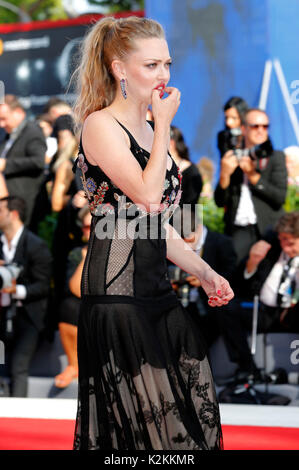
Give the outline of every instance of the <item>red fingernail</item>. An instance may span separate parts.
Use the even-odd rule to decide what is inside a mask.
[[[221,291],[219,289],[217,292],[218,295],[221,295]]]

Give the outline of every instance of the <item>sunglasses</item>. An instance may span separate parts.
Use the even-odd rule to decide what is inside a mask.
[[[265,130],[267,130],[269,128],[270,124],[247,124],[248,127],[252,129],[259,129],[257,128],[261,127]]]

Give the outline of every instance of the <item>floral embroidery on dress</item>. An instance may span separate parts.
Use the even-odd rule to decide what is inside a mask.
[[[172,202],[175,200],[176,196],[176,191],[174,190],[173,189],[169,197],[169,201]]]
[[[94,193],[96,191],[96,187],[97,187],[96,183],[93,178],[89,177],[86,182],[86,186],[88,191],[90,192],[88,193]]]
[[[179,189],[176,195],[176,197],[173,204],[176,206],[178,206],[181,198],[182,192],[182,191],[183,190]]]
[[[176,188],[176,187],[179,183],[179,181],[173,174],[171,178],[173,187]]]
[[[78,168],[80,168],[84,174],[85,173],[88,171],[88,168],[85,162],[84,155],[80,153],[78,156],[78,160],[77,164]]]
[[[182,174],[180,169],[179,168],[178,166],[177,169],[179,181],[180,187],[182,183]]]
[[[97,190],[97,191],[95,195],[93,195],[93,200],[94,201],[90,202],[90,208],[91,212],[95,211],[97,207],[98,206],[102,204],[105,196],[106,191],[109,189],[108,183],[103,181]],[[87,183],[85,186],[88,192],[87,185]]]
[[[116,207],[108,196],[109,202],[104,203],[105,196],[110,186],[118,191],[119,189],[110,179],[108,182],[104,181],[98,186],[96,180],[92,177],[86,174],[89,170],[88,161],[87,163],[83,153],[79,153],[77,160],[77,166],[81,171],[81,179],[84,191],[89,203],[91,213],[96,216],[100,216],[114,213],[116,209],[118,212],[130,209],[135,209],[139,212],[138,217],[144,217],[148,216],[153,217],[159,214],[163,216],[164,221],[170,218],[178,206],[181,196],[181,184],[182,176],[179,169],[176,165],[172,164],[172,170],[167,170],[166,177],[164,183],[163,194],[161,202],[154,211],[148,212],[131,201],[123,194],[113,193],[114,200],[118,202],[118,207]],[[148,157],[144,156],[144,152],[140,152],[147,163]],[[171,174],[173,169],[177,169],[175,175]]]

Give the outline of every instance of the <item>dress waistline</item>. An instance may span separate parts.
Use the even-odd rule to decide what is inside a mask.
[[[180,303],[175,293],[175,292],[156,297],[137,297],[117,295],[83,295],[82,300],[90,304],[94,304],[98,303],[105,304],[122,304],[122,303],[139,305],[147,308],[156,307],[164,309],[164,308],[168,309],[180,305]]]

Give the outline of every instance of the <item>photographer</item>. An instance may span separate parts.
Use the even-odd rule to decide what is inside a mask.
[[[45,156],[47,149],[45,137],[38,123],[32,121],[27,117],[25,108],[16,96],[8,94],[4,96],[4,100],[0,104],[0,127],[6,131],[4,138],[0,143],[0,172],[4,175],[9,194],[21,197],[26,201],[26,214],[25,225],[33,229],[34,217],[34,210],[42,182],[45,165]]]
[[[233,150],[237,148],[244,148],[244,138],[242,134],[241,126],[244,125],[245,115],[248,110],[248,106],[247,102],[243,99],[239,97],[231,97],[225,104],[223,108],[225,121],[225,129],[219,132],[217,136],[217,146],[219,150],[221,158],[229,150]]]
[[[194,210],[188,210],[185,205],[181,212],[179,220],[174,215],[174,225],[177,223],[181,225],[180,232],[185,242],[206,262],[214,269],[231,282],[235,273],[236,267],[236,256],[231,238],[223,234],[209,230],[201,221]],[[197,278],[183,271],[177,266],[169,265],[168,269],[171,282],[174,289],[183,306],[187,309],[195,321],[200,322],[207,343],[210,347],[212,344],[222,332],[223,327],[222,322],[224,317],[223,312],[234,304],[234,298],[230,301],[229,305],[225,305],[221,307],[210,307],[207,296],[201,287],[200,282]]]
[[[8,370],[11,381],[11,397],[26,397],[29,367],[37,345],[40,332],[43,330],[50,284],[52,259],[46,243],[23,226],[26,215],[25,201],[20,198],[11,196],[0,199],[0,229],[2,233],[0,240],[0,260],[2,260],[0,272],[1,287],[0,339],[5,343],[5,348],[8,353]],[[9,274],[12,278],[8,284]]]
[[[240,264],[236,276],[238,280],[238,287],[235,291],[237,299],[253,300],[254,295],[259,295],[259,304],[257,326],[257,332],[299,332],[299,211],[283,214],[278,221],[272,234],[267,239],[271,242],[261,240],[254,244],[250,250],[249,255]],[[243,371],[243,376],[252,369],[249,365],[251,355],[248,344],[247,337],[252,327],[252,309],[230,309],[223,310],[223,323],[225,327],[222,333],[232,361],[238,363],[240,376]]]
[[[266,231],[272,227],[283,213],[282,205],[284,204],[287,187],[287,169],[283,152],[273,150],[268,134],[269,122],[268,116],[264,111],[257,109],[250,109],[245,115],[245,123],[242,127],[246,149],[231,150],[227,151],[221,160],[220,177],[214,195],[217,206],[226,208],[224,218],[226,226],[226,233],[232,237],[239,263],[248,254],[250,247],[265,235]]]

